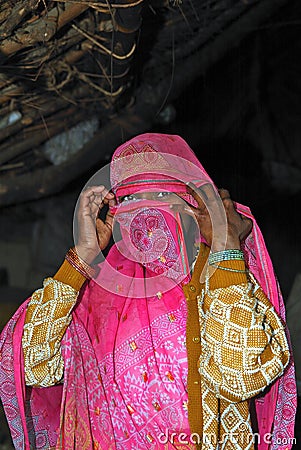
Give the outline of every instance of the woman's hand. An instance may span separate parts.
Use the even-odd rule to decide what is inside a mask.
[[[240,249],[241,241],[246,238],[252,228],[252,221],[248,218],[238,213],[228,191],[224,189],[220,189],[217,194],[210,184],[203,185],[201,188],[197,188],[193,183],[189,183],[187,189],[196,201],[198,205],[196,208],[190,205],[185,205],[185,211],[189,214],[194,216],[199,226],[201,235],[203,236],[213,252],[221,251],[227,249]]]
[[[113,217],[109,210],[104,221],[98,218],[99,211],[103,208],[104,205],[114,206],[117,203],[114,196],[105,186],[101,185],[99,186],[91,186],[81,193],[79,201],[77,213],[78,227],[78,237],[76,246],[76,250],[80,258],[89,264],[93,261],[100,251],[104,249],[108,244],[112,234]]]

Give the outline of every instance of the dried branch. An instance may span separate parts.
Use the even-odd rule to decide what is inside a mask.
[[[39,98],[38,99],[31,96],[31,103],[29,108],[26,103],[22,106],[22,110],[21,115],[22,117],[19,121],[0,130],[0,142],[2,143],[1,150],[5,150],[5,143],[3,146],[3,142],[8,138],[12,137],[18,133],[24,128],[32,124],[35,120],[40,119],[41,115],[43,112],[46,116],[58,110],[59,108],[58,102],[54,102],[53,99],[43,99],[43,102],[46,102],[47,108],[48,109],[43,108],[43,104]],[[12,106],[10,106],[2,109],[3,116],[5,116],[12,112]],[[46,113],[42,110],[46,109]],[[35,107],[32,106],[35,102]],[[12,145],[8,144],[9,148]],[[2,154],[0,152],[0,159]]]
[[[20,200],[20,191],[22,191],[22,201],[41,197],[61,190],[68,182],[100,162],[103,157],[95,148],[106,148],[106,153],[110,153],[118,144],[126,138],[149,129],[157,113],[165,102],[171,100],[180,93],[185,86],[202,73],[251,30],[274,10],[288,0],[263,0],[259,2],[254,2],[250,5],[240,1],[246,5],[244,12],[222,24],[215,22],[210,36],[210,26],[208,26],[207,37],[200,46],[199,33],[186,26],[187,22],[174,20],[177,25],[175,29],[175,43],[181,41],[178,54],[184,57],[175,64],[172,71],[170,22],[162,27],[156,35],[157,40],[147,64],[148,71],[153,76],[146,80],[144,70],[142,76],[142,85],[135,90],[136,102],[130,110],[126,108],[114,119],[105,125],[101,129],[83,149],[60,166],[51,166],[18,176],[17,170],[2,177],[0,188],[0,205],[9,204]],[[47,134],[51,135],[51,127],[57,131],[57,119],[63,120],[63,115],[56,115],[47,120],[47,133],[40,122],[28,128],[28,132],[23,134],[25,143],[23,148],[19,147],[18,159],[12,163],[22,161],[24,151],[30,152]],[[101,73],[107,76],[107,82],[113,80],[116,73],[116,61],[112,64],[113,59],[112,54],[99,54],[99,47],[95,48],[89,38],[88,50],[76,68],[83,75],[89,76],[89,81],[93,78],[87,74],[91,67],[85,65],[87,53],[91,52],[92,58],[99,56],[100,63],[104,69]],[[105,35],[114,40],[111,45],[112,53],[119,44],[130,49],[135,37],[131,35],[123,40],[121,32],[114,35],[105,34],[97,37],[97,41]],[[202,7],[208,4],[214,17],[221,13],[217,7],[225,3],[216,1],[202,2]],[[2,148],[7,152],[20,144],[20,140],[8,139]],[[119,21],[114,13],[114,20],[132,31],[130,16],[123,24],[123,17]],[[138,11],[120,8],[119,14],[128,10],[137,22],[140,16]],[[95,7],[100,6],[116,8],[116,4],[94,2]],[[100,102],[103,109],[110,98],[104,95]],[[74,110],[83,117],[85,110],[75,106]],[[95,101],[91,94],[84,97],[84,102]],[[11,153],[6,153],[6,163],[12,160]],[[184,31],[177,37],[179,23]],[[185,16],[189,22],[191,17],[185,11]],[[70,91],[65,90],[63,95],[69,95]],[[70,123],[65,122],[66,128],[70,127]],[[124,67],[130,67],[127,60]],[[166,64],[166,54],[170,55]],[[104,88],[104,84],[100,83],[99,87]],[[72,98],[77,101],[76,93]],[[164,64],[164,70],[162,76],[162,64]],[[87,2],[85,4],[91,7],[91,3]],[[227,19],[223,14],[223,20]],[[29,141],[34,138],[35,142]]]
[[[38,6],[41,0],[25,0],[15,6],[10,12],[10,14],[7,19],[3,26],[0,27],[0,33],[1,39],[3,39],[10,35],[23,19],[28,13],[34,11]]]
[[[78,45],[83,39],[75,30],[71,29],[65,34],[65,36],[57,41],[51,41],[47,43],[47,47],[45,46],[41,46],[28,49],[27,55],[25,52],[22,54],[22,58],[19,63],[15,63],[15,66],[23,70],[27,70],[26,75],[23,76],[29,77],[28,70],[33,69],[38,69],[37,74],[31,77],[35,82],[41,74],[39,70],[40,67],[51,61],[54,62],[59,59],[64,57],[64,56],[69,49]]]
[[[59,5],[48,12],[47,16],[43,17],[28,25],[24,28],[16,32],[14,36],[6,39],[0,43],[0,52],[7,56],[12,54],[22,49],[40,42],[47,42],[65,25],[74,19],[88,9],[88,5],[84,4],[72,3],[66,2],[64,11],[60,5]]]
[[[15,84],[10,85],[12,86],[6,86],[8,87],[4,88],[0,98],[0,105],[11,101],[14,100],[19,97],[19,96],[24,94],[24,88]]]
[[[121,86],[115,91],[107,91],[90,80],[90,78],[86,75],[82,73],[78,72],[78,78],[85,82],[90,86],[94,88],[94,89],[111,98],[119,96],[124,89],[123,86]]]
[[[72,27],[89,40],[99,48],[106,54],[118,60],[124,60],[130,58],[133,54],[136,48],[136,43],[134,43],[132,47],[128,53],[124,55],[120,55],[115,53],[110,49],[103,45],[94,37],[85,32],[75,25],[73,23]]]
[[[53,166],[43,169],[36,169],[33,174],[24,174],[12,179],[2,177],[0,184],[0,205],[10,204],[20,197],[20,192],[22,192],[22,201],[44,197],[60,190],[73,179],[78,176],[83,172],[94,166],[99,166],[102,157],[94,148],[105,148],[107,153],[111,153],[122,140],[138,133],[143,132],[151,126],[151,119],[153,112],[151,107],[151,113],[149,117],[150,110],[145,110],[143,115],[133,110],[127,111],[119,117],[118,121],[111,121],[98,132],[94,136],[83,148],[83,149],[74,155],[66,162],[58,166]]]
[[[82,118],[82,114],[78,109],[78,108],[74,106],[56,113],[54,117],[46,122],[31,126],[24,130],[17,143],[1,152],[0,157],[0,165],[9,163],[10,161],[34,148],[38,147],[50,138],[62,132],[67,130],[78,122]]]
[[[18,169],[25,166],[24,162],[18,162],[20,163],[9,164],[1,166],[0,167],[0,172],[8,171],[14,169]]]
[[[35,123],[39,123],[42,117],[46,118],[52,115],[58,114],[67,107],[65,99],[46,96],[35,98],[31,95],[31,99],[29,99],[23,104],[22,111],[23,118],[17,123],[1,130],[0,131],[0,142],[2,142],[0,156],[0,164],[6,163],[7,161],[12,159],[13,156],[9,153],[10,149],[18,145],[19,139],[19,134],[16,138],[16,142],[12,145],[12,139],[8,140],[8,142],[2,143],[8,138],[13,138],[21,130]],[[85,96],[89,95],[89,90],[87,86],[84,86],[77,88],[67,94],[72,98],[76,98],[80,101]]]
[[[10,16],[10,5],[3,2],[1,5],[0,14],[0,22],[1,24],[7,20]]]
[[[111,9],[117,8],[118,9],[124,9],[134,7],[143,3],[144,0],[139,0],[127,1],[124,3],[112,3],[108,1],[109,2],[103,3],[99,2],[95,2],[88,0],[68,0],[69,3],[76,3],[85,4],[93,8],[93,7],[98,8],[103,8],[104,11],[107,12]],[[52,0],[58,2],[62,2],[62,0]]]

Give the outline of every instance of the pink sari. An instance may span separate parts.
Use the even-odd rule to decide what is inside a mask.
[[[0,393],[9,423],[14,444],[17,449],[47,449],[52,447],[59,449],[181,449],[194,448],[193,444],[184,444],[166,439],[172,433],[190,435],[187,408],[187,358],[185,342],[187,309],[185,299],[179,281],[186,282],[190,277],[187,258],[181,258],[184,246],[184,239],[178,216],[174,220],[167,215],[162,202],[159,212],[157,202],[147,204],[154,208],[149,214],[142,201],[134,207],[118,207],[116,213],[124,230],[123,239],[112,247],[105,262],[101,265],[98,278],[86,284],[74,309],[71,322],[62,341],[62,349],[65,365],[64,384],[47,388],[25,388],[21,341],[27,301],[20,307],[3,331],[1,339]],[[137,137],[119,147],[114,154],[112,165],[112,184],[117,196],[129,195],[140,190],[151,191],[165,190],[177,193],[189,202],[194,202],[185,192],[184,183],[192,180],[199,186],[205,183],[212,182],[187,144],[178,136],[146,134]],[[293,359],[283,375],[256,400],[257,419],[261,436],[259,450],[291,449],[296,405],[296,392]],[[248,267],[259,282],[280,316],[285,319],[284,305],[262,235],[249,209],[237,203],[238,211],[253,219],[253,231],[244,244],[244,250]],[[152,255],[160,254],[161,258],[152,258],[138,262],[129,248],[133,243],[136,249],[151,249]],[[132,215],[135,207],[139,213]]]

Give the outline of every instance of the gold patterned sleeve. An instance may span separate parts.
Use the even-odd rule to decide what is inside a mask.
[[[215,393],[216,397],[233,402],[243,401],[256,395],[262,391],[278,377],[282,374],[289,360],[289,349],[286,337],[284,325],[260,287],[254,281],[220,288],[203,290],[202,294],[198,297],[198,304],[200,323],[202,351],[198,364],[200,374],[209,390]]]
[[[61,352],[61,340],[71,320],[71,312],[77,300],[80,287],[86,279],[79,273],[66,261],[65,261],[55,276],[44,280],[43,288],[34,292],[27,307],[22,343],[24,357],[25,379],[26,386],[47,387],[58,383],[62,381],[64,369],[64,363]]]

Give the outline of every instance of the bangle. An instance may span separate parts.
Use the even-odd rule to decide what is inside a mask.
[[[248,271],[249,270],[241,270],[235,269],[224,267],[220,265],[210,264],[210,266],[215,268],[237,273],[246,273],[247,275]]]
[[[233,260],[244,260],[244,255],[242,251],[238,249],[230,249],[228,250],[220,251],[218,252],[210,253],[208,260],[209,265],[213,265],[222,261]]]
[[[75,248],[73,247],[74,248],[70,248],[65,257],[66,260],[80,273],[86,278],[90,279],[96,276],[96,270],[89,265],[82,259],[81,259],[77,253]]]

